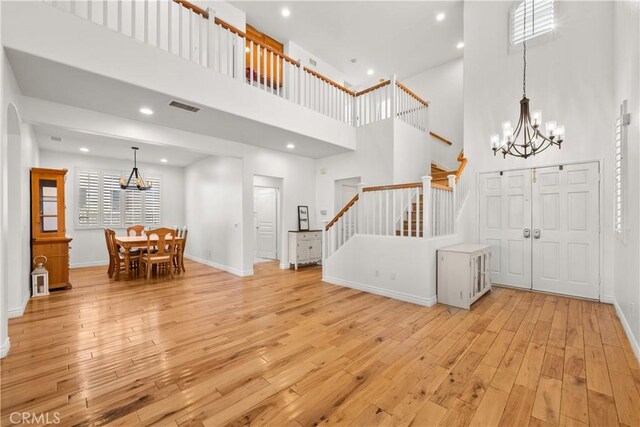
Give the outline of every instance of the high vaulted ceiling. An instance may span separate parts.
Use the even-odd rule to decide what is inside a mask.
[[[457,43],[463,40],[463,6],[461,1],[374,1],[368,2],[346,1],[233,1],[233,5],[244,11],[247,16],[247,22],[280,41],[292,40],[318,57],[344,72],[346,81],[356,87],[366,86],[388,77],[393,73],[401,80],[433,67],[462,56],[462,50],[456,48]],[[289,17],[282,17],[281,10],[286,7],[291,12]],[[437,22],[436,17],[440,13],[445,13],[445,19]],[[373,68],[374,73],[371,77],[365,72]],[[354,58],[358,59],[356,63],[350,62]]]

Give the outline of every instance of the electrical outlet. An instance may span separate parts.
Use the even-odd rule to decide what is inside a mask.
[[[375,270],[375,277],[379,277],[380,276],[379,271],[380,270]]]
[[[396,278],[396,274],[397,273],[394,272],[390,273],[390,278],[391,280],[395,280]]]

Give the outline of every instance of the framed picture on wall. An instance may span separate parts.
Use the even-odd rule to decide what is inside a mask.
[[[309,217],[308,206],[298,206],[298,217],[299,231],[308,231],[309,229]]]

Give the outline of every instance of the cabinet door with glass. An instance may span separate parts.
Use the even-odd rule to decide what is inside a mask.
[[[65,223],[65,210],[64,189],[66,169],[61,170],[37,168],[31,169],[32,215],[32,237],[36,239],[56,238],[65,237],[66,230]]]

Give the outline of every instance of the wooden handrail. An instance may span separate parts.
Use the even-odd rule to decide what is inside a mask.
[[[179,4],[186,8],[191,10],[197,14],[202,15],[205,19],[209,19],[209,15],[207,11],[187,1],[183,0],[173,0],[174,2]]]
[[[304,70],[310,74],[335,87],[347,93],[352,96],[354,96],[357,94],[355,92],[326,77],[319,73],[306,67],[303,67]]]
[[[457,159],[460,163],[460,164],[456,172],[456,182],[459,180],[465,168],[468,161],[464,155],[463,151],[462,149],[457,158]]]
[[[427,107],[429,106],[429,103],[421,98],[416,94],[412,91],[405,85],[400,82],[396,81],[397,86],[404,90],[407,93],[420,103]]]
[[[435,133],[430,131],[430,135],[435,138],[439,140],[444,143],[448,144],[449,145],[453,145],[453,143],[445,138]]]
[[[328,231],[331,226],[336,222],[337,222],[342,215],[349,210],[350,206],[351,208],[359,198],[359,194],[356,194],[338,213],[326,226],[324,229]]]
[[[390,84],[391,83],[390,79],[385,81],[381,82],[370,87],[362,90],[354,94],[357,97],[373,91],[377,89],[385,86]]]
[[[448,191],[452,191],[454,190],[450,187],[448,185],[435,182],[432,182],[431,185],[432,188],[436,188]]]
[[[381,186],[367,187],[363,188],[363,192],[365,192],[391,190],[407,189],[414,188],[420,188],[424,185],[420,182],[416,183],[410,183],[390,185]]]

